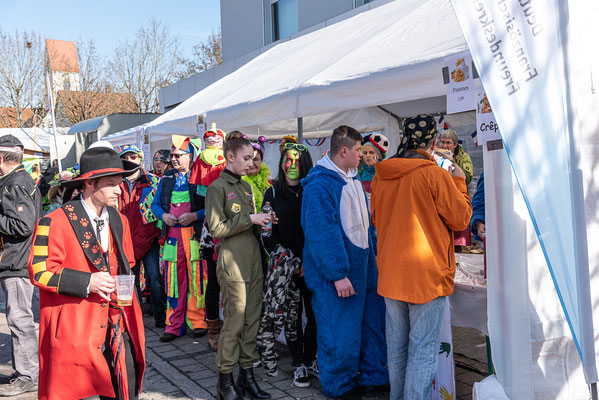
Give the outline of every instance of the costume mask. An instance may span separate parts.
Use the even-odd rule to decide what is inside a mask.
[[[206,147],[211,148],[219,148],[219,149],[223,147],[223,138],[219,135],[212,135],[210,136],[209,136],[204,139],[206,146]]]
[[[288,179],[294,180],[299,179],[300,175],[299,168],[299,161],[300,153],[295,149],[287,151],[286,156],[284,167],[284,171]]]
[[[362,151],[362,156],[365,164],[370,167],[374,165],[378,162],[379,158],[379,155],[376,149],[371,145],[367,144],[363,146]]]

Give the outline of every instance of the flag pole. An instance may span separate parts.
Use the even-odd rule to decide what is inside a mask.
[[[62,171],[61,159],[58,150],[57,136],[55,116],[54,106],[54,102],[52,94],[52,90],[48,71],[46,73],[46,83],[48,95],[48,101],[50,110],[54,140],[54,144],[56,157],[58,165],[59,172]]]

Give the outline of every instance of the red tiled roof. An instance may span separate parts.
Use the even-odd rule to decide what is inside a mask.
[[[17,121],[17,117],[14,108],[10,107],[0,107],[0,128],[15,128],[19,127]],[[34,110],[30,108],[24,108],[23,111],[23,117],[22,115],[23,123],[23,127],[29,127],[33,125]]]
[[[80,72],[79,67],[75,43],[71,41],[66,41],[46,39],[46,50],[50,71],[71,72]]]
[[[74,123],[87,119],[115,113],[138,113],[139,109],[136,104],[135,98],[132,94],[124,93],[81,92],[77,91],[58,91],[57,98],[57,105],[61,104],[66,117]]]

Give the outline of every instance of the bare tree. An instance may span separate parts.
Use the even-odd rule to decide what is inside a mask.
[[[212,68],[218,65],[222,64],[222,35],[220,29],[217,31],[212,31],[205,41],[193,47],[193,58],[189,59],[180,59],[180,62],[186,67],[179,77],[181,79],[185,78],[192,75]]]
[[[177,38],[173,36],[168,26],[152,18],[146,26],[139,28],[133,38],[123,42],[115,49],[113,58],[109,65],[114,78],[112,81],[117,85],[117,90],[133,94],[137,102],[139,112],[158,112],[159,108],[158,90],[172,83],[177,77],[180,69],[179,58],[179,43]]]
[[[12,126],[23,127],[34,122],[36,114],[40,114],[43,106],[45,85],[43,72],[44,62],[44,45],[40,35],[34,32],[16,31],[13,35],[0,31],[0,125],[5,126]]]
[[[57,119],[63,120],[67,119],[66,123],[68,125],[113,112],[119,112],[119,104],[114,104],[114,96],[110,95],[113,91],[107,80],[106,71],[106,62],[97,52],[94,38],[84,41],[80,38],[76,43],[79,72],[79,85],[76,90],[68,91],[60,91],[56,100],[57,110]]]

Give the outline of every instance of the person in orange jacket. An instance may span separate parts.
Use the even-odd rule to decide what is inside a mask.
[[[433,117],[425,114],[405,119],[403,129],[404,135],[397,155],[378,164],[372,184],[372,221],[377,230],[378,244],[377,264],[379,270],[378,293],[386,299],[386,332],[388,363],[391,388],[391,399],[430,399],[432,394],[432,383],[436,373],[445,298],[454,292],[455,261],[453,231],[460,231],[468,227],[472,211],[463,171],[453,163],[445,170],[437,165],[432,155],[436,146],[436,122]]]
[[[40,306],[39,331],[39,381],[38,398],[44,400],[80,399],[96,395],[123,400],[136,399],[140,393],[145,367],[145,340],[142,314],[138,298],[135,294],[130,305],[119,305],[115,294],[116,284],[115,275],[130,275],[135,262],[131,233],[127,219],[114,208],[118,200],[122,178],[137,170],[125,171],[117,153],[110,148],[98,147],[84,151],[81,157],[81,176],[66,183],[71,187],[83,185],[83,193],[38,221],[28,262],[29,277],[32,283],[39,288]]]

